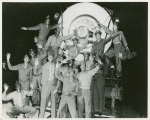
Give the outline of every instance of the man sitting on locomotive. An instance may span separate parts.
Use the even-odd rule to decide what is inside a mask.
[[[122,56],[125,54],[126,50],[128,54],[127,54],[126,58],[130,59],[134,57],[135,55],[136,57],[136,52],[134,52],[130,53],[127,42],[122,31],[119,31],[118,30],[119,27],[117,22],[114,22],[113,29],[113,31],[110,30],[110,29],[103,25],[99,22],[98,24],[102,27],[105,32],[110,35],[112,34],[115,35],[119,32],[120,34],[120,35],[113,38],[114,48],[109,50],[106,54],[106,56],[108,56],[110,58],[114,56],[116,57],[116,73],[117,77],[123,76],[122,75],[122,70],[121,63],[121,59],[125,59],[125,56]]]
[[[29,27],[23,27],[20,29],[25,30],[39,30],[39,34],[37,39],[37,37],[33,38],[35,39],[35,43],[38,43],[42,45],[42,47],[46,47],[45,46],[47,39],[46,38],[50,31],[51,30],[57,28],[62,22],[55,25],[52,25],[51,27],[50,23],[50,19],[49,15],[45,18],[45,22],[43,23],[38,24],[37,26]]]

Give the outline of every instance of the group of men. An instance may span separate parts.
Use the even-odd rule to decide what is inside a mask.
[[[39,106],[39,118],[44,118],[46,108],[51,106],[51,118],[63,118],[67,117],[78,118],[91,118],[91,116],[95,114],[102,115],[103,112],[105,87],[104,66],[105,65],[101,58],[107,57],[105,58],[110,58],[115,55],[116,59],[116,72],[117,76],[121,76],[121,60],[126,50],[128,54],[126,59],[133,56],[129,51],[125,37],[124,36],[122,31],[118,31],[118,27],[117,23],[114,23],[113,31],[110,30],[99,22],[98,21],[98,26],[103,28],[110,36],[109,38],[105,39],[101,39],[101,31],[95,31],[96,40],[93,44],[91,53],[85,52],[84,55],[84,60],[79,63],[81,64],[76,64],[75,58],[80,54],[82,50],[86,48],[88,41],[86,40],[84,44],[80,48],[78,45],[78,40],[76,37],[77,32],[75,29],[73,33],[67,36],[60,36],[61,29],[63,29],[58,26],[62,23],[50,26],[50,19],[47,15],[45,22],[33,27],[22,27],[21,30],[39,30],[39,36],[35,38],[35,42],[37,46],[37,52],[32,49],[29,52],[30,57],[26,54],[24,57],[24,63],[13,66],[10,63],[10,53],[7,54],[7,65],[10,70],[18,70],[19,72],[18,80],[16,83],[16,91],[6,94],[9,86],[6,84],[4,84],[3,100],[7,101],[11,99],[14,101],[14,106],[7,111],[7,115],[12,118],[16,117],[21,113],[25,114],[25,117],[32,118],[36,113],[38,109],[34,106]],[[115,47],[111,51],[104,55],[104,46],[112,39]],[[60,46],[62,42],[71,39],[74,35],[73,44],[73,45],[62,48]],[[55,29],[55,34],[50,36],[46,41],[47,36],[51,29]],[[68,50],[68,55],[65,54],[64,50]],[[30,103],[31,100],[32,106]]]

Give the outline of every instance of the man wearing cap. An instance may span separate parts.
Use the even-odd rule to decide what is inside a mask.
[[[29,91],[30,83],[32,80],[32,67],[29,63],[28,65],[29,60],[29,56],[26,54],[24,57],[24,63],[23,63],[13,66],[10,64],[10,53],[8,53],[7,56],[7,60],[8,68],[11,70],[18,70],[19,74],[19,83],[20,83],[23,90],[25,90]],[[26,99],[26,103],[28,106],[29,102],[29,97],[27,97]]]
[[[97,41],[93,42],[91,53],[96,55],[97,57],[97,55],[102,57],[104,52],[104,48],[107,43],[114,37],[118,36],[118,35],[122,33],[118,32],[116,33],[118,34],[113,35],[111,34],[109,38],[105,39],[101,39],[101,35],[102,33],[98,30],[95,32],[96,40]]]
[[[50,19],[49,15],[45,18],[45,22],[43,23],[41,23],[36,26],[32,27],[23,27],[20,29],[25,30],[39,30],[39,34],[37,39],[37,37],[35,37],[35,42],[37,42],[43,46],[41,47],[45,47],[45,46],[47,39],[46,38],[50,31],[51,30],[56,28],[62,23],[59,23],[55,25],[51,26],[50,23]]]
[[[57,72],[57,71],[62,74],[63,77],[68,78],[69,78],[70,74],[69,73],[69,69],[74,69],[73,66],[73,60],[69,60],[67,63],[63,63],[61,62],[65,59],[63,58],[62,58],[58,60],[56,66],[57,64],[57,69],[56,74]],[[69,110],[68,109],[68,105],[66,104],[59,112],[58,116],[56,117],[63,118],[69,118],[70,116]],[[57,86],[55,92],[59,91],[63,91],[61,90],[66,89],[64,88],[63,87],[65,83],[60,79],[58,78],[57,77],[58,81]],[[66,85],[64,86],[66,87]],[[75,114],[73,116],[76,114],[72,113]]]
[[[59,36],[61,28],[59,27],[57,27],[56,31],[55,29],[55,34],[49,37],[47,42],[45,46],[45,47],[47,50],[50,45],[53,50],[55,55],[54,56],[55,59],[58,54],[58,49],[63,41],[67,40],[73,37],[76,33],[76,31],[74,31],[74,33],[67,36]]]
[[[119,27],[117,22],[114,22],[113,29],[113,31],[110,30],[110,29],[103,25],[99,22],[99,24],[107,34],[111,35],[111,34],[115,35],[119,32],[120,32],[120,35],[115,37],[112,39],[114,46],[114,48],[109,50],[106,54],[106,56],[108,56],[110,58],[114,56],[116,56],[116,73],[117,77],[123,76],[122,75],[122,70],[121,63],[121,59],[123,56],[121,55],[125,53],[125,49],[129,54],[129,58],[130,60],[133,56],[134,58],[134,55],[130,54],[127,42],[122,31],[119,31],[118,30]]]
[[[61,116],[62,109],[63,111],[67,104],[72,118],[77,118],[76,105],[75,95],[76,96],[77,96],[78,90],[78,82],[74,75],[74,71],[72,67],[68,67],[67,72],[68,70],[68,76],[65,76],[59,72],[59,67],[57,62],[56,69],[56,74],[55,74],[57,79],[59,80],[58,82],[62,81],[63,83],[63,87],[62,91],[61,100],[59,106],[59,108],[57,112],[57,118],[60,118]],[[59,84],[56,88],[55,92],[57,92],[59,88]]]
[[[39,69],[38,70],[37,65],[40,63],[37,61],[36,60],[35,65],[34,74],[37,75],[42,74],[41,85],[42,85],[41,94],[41,100],[40,109],[39,118],[44,118],[45,110],[49,101],[50,96],[51,96],[52,106],[51,115],[52,113],[51,117],[55,118],[56,117],[55,113],[56,115],[55,111],[56,113],[55,108],[55,97],[53,93],[53,92],[55,88],[54,84],[56,79],[55,78],[55,64],[56,63],[52,62],[54,57],[54,55],[53,51],[48,51],[48,62],[45,64]]]
[[[97,72],[99,73],[97,73],[93,76],[94,82],[93,81],[94,93],[94,111],[91,112],[94,112],[95,110],[95,113],[100,115],[101,113],[102,115],[103,110],[104,94],[105,81],[103,73],[103,68],[100,68],[102,69]],[[96,57],[101,57],[101,58],[103,57],[104,49],[105,45],[114,37],[115,37],[121,33],[118,32],[117,34],[113,35],[111,34],[109,38],[105,39],[101,39],[101,32],[99,31],[97,31],[95,32],[96,40],[94,43],[93,42],[91,54],[96,55]]]

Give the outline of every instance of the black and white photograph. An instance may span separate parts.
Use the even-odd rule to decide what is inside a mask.
[[[2,14],[1,18],[2,22],[1,32],[2,50],[2,58],[1,97],[2,103],[1,114],[1,118],[14,118],[18,119],[27,118],[108,118],[148,118],[148,2],[104,2],[100,1],[94,2],[61,2],[51,1],[13,2],[5,1],[1,2],[2,10]]]

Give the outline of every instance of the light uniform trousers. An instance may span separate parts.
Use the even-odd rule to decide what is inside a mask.
[[[104,102],[105,88],[105,79],[103,75],[104,74],[98,73],[96,73],[94,77],[94,105],[95,111],[101,112],[102,114],[103,110]]]
[[[89,89],[83,89],[81,90],[80,88],[77,99],[78,107],[78,117],[80,118],[84,118],[84,109],[85,111],[85,117],[87,118],[91,118],[91,90]]]
[[[76,104],[75,97],[71,97],[63,95],[62,94],[61,99],[59,104],[59,108],[57,112],[57,118],[61,118],[62,111],[68,106],[65,105],[68,105],[69,111],[71,115],[72,118],[77,118]]]
[[[39,118],[44,118],[45,112],[45,110],[47,106],[50,99],[51,97],[51,106],[52,104],[51,109],[51,117],[54,118],[56,117],[56,99],[55,101],[56,98],[54,94],[53,93],[55,89],[55,86],[51,85],[53,84],[53,81],[47,81],[47,84],[43,85],[42,86],[41,92],[41,96],[40,111]]]
[[[32,103],[35,104],[39,104],[40,103],[40,99],[41,85],[41,75],[35,76],[33,74],[33,78],[32,82],[33,86],[33,90]],[[40,91],[36,90],[39,88]]]
[[[20,113],[25,114],[28,116],[26,117],[32,118],[35,114],[37,110],[36,108],[30,106],[26,106],[26,105],[22,107],[16,106],[14,106],[8,109],[6,113],[7,113],[7,115],[11,118],[15,118],[15,115],[19,115]]]
[[[71,118],[71,115],[69,111],[68,104],[66,104],[62,111],[59,113],[61,114],[60,118]]]

